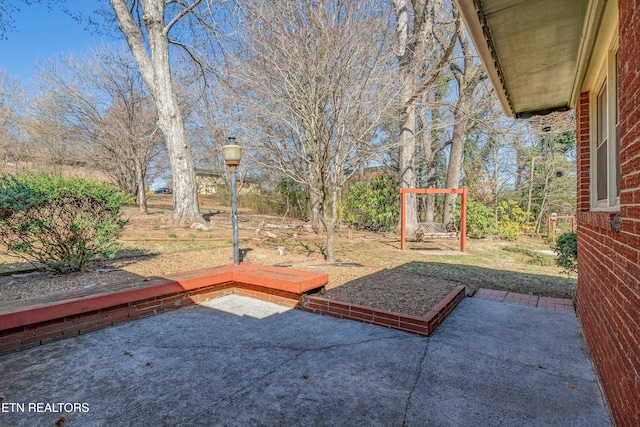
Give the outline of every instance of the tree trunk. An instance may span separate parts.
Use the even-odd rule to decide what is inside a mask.
[[[464,57],[461,71],[454,62],[451,67],[457,82],[459,96],[454,113],[454,123],[450,151],[450,155],[447,175],[446,188],[458,188],[460,183],[465,140],[469,127],[469,117],[473,95],[476,88],[484,78],[482,66],[473,64],[474,55],[464,32],[459,32],[458,37]],[[444,203],[443,223],[448,224],[452,220],[455,201],[458,196],[454,194],[445,194]]]
[[[528,198],[527,205],[527,219],[526,217],[527,222],[529,222],[531,211],[532,197],[533,185],[535,174],[535,161],[536,157],[532,155],[531,164],[531,170],[529,184]]]
[[[139,211],[144,214],[148,214],[147,206],[146,193],[145,177],[142,171],[142,166],[139,159],[137,158],[134,160],[135,164],[135,168],[137,188],[137,197],[139,205]]]
[[[334,242],[335,238],[335,225],[332,221],[328,221],[325,225],[325,230],[327,230],[327,262],[336,262],[335,246]]]
[[[458,109],[456,109],[456,121],[453,128],[453,132],[450,149],[450,153],[446,184],[446,188],[458,188],[460,183],[464,146],[464,139],[467,132],[467,107],[469,103],[467,99],[462,95],[459,102]],[[451,194],[447,193],[444,197],[444,203],[443,222],[445,225],[449,223],[453,216],[453,210],[457,196],[456,194]]]
[[[158,117],[158,126],[164,135],[173,179],[173,222],[179,224],[196,222],[205,223],[199,211],[193,156],[184,125],[182,112],[178,102],[171,74],[168,47],[168,32],[170,28],[164,26],[165,4],[164,0],[142,0],[144,22],[148,39],[150,55],[147,54],[143,40],[143,35],[136,25],[124,0],[110,0],[120,28],[127,41],[143,79],[154,99]]]
[[[436,186],[437,162],[436,157],[439,152],[435,150],[439,145],[441,131],[437,127],[428,133],[424,132],[421,136],[421,143],[424,154],[424,160],[426,171],[426,187],[431,188]],[[439,123],[440,119],[440,115],[439,106],[442,99],[443,88],[440,87],[436,89],[434,98],[431,103],[426,98],[423,102],[424,105],[432,105],[428,107],[433,123]],[[426,203],[425,214],[425,222],[435,222],[436,218],[436,211],[435,194],[425,194]]]
[[[335,226],[334,221],[325,221],[325,224],[324,224],[327,236],[326,245],[327,243],[326,254],[326,261],[330,263],[336,262],[335,261],[334,241],[335,237]]]
[[[398,49],[399,74],[401,87],[400,92],[400,113],[401,127],[399,137],[399,188],[415,188],[416,184],[415,161],[415,141],[416,119],[415,107],[412,101],[416,88],[415,77],[412,67],[414,58],[415,40],[410,40],[409,17],[409,6],[407,0],[395,0],[394,5],[397,20],[396,29],[399,44]],[[418,222],[416,200],[415,194],[407,194],[405,201],[405,229],[407,238],[414,238]]]
[[[400,133],[399,180],[400,188],[415,188],[416,184],[415,161],[415,107],[408,104],[403,112],[403,124]],[[418,222],[417,215],[416,194],[406,194],[405,205],[405,229],[407,238],[414,238]],[[408,100],[405,96],[409,91],[403,89],[401,96],[401,105],[404,105],[403,99]]]
[[[435,222],[436,217],[436,213],[435,194],[425,194],[424,196],[426,199],[425,222]],[[435,165],[436,161],[431,156],[427,163],[428,170],[427,173],[427,188],[435,187],[436,170]]]
[[[335,229],[337,221],[337,217],[338,189],[334,188],[329,191],[331,191],[331,218],[327,219],[325,214],[324,203],[321,204],[320,217],[325,230],[327,238],[326,243],[326,262],[335,262],[336,259],[335,254]]]
[[[317,234],[320,230],[322,223],[321,219],[322,215],[321,208],[322,201],[321,200],[321,196],[319,195],[313,190],[309,190],[309,204],[311,219],[310,217],[312,230]]]
[[[435,11],[436,2],[429,0],[392,0],[396,16],[396,35],[398,40],[397,53],[400,81],[400,100],[401,128],[399,138],[400,149],[399,170],[400,188],[415,188],[417,180],[415,167],[416,137],[416,110],[415,101],[435,84],[441,68],[449,59],[455,45],[455,37],[447,44],[442,44],[443,51],[439,51],[430,43],[435,43],[434,33]],[[406,216],[405,220],[407,237],[414,239],[418,221],[418,214],[415,194],[407,194],[406,199]],[[459,23],[457,23],[454,35],[459,32]]]

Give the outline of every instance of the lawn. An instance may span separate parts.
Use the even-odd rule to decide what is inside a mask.
[[[361,294],[366,290],[366,283],[373,283],[384,269],[398,272],[398,283],[407,282],[408,272],[421,287],[445,283],[451,286],[462,284],[473,290],[488,288],[542,296],[573,297],[577,279],[568,277],[554,263],[554,257],[543,252],[551,248],[540,239],[522,238],[516,242],[494,240],[468,240],[466,254],[458,252],[459,242],[455,240],[436,240],[428,242],[408,242],[406,250],[401,251],[399,234],[393,233],[372,233],[340,228],[336,240],[337,263],[328,264],[324,260],[325,241],[323,234],[316,234],[300,220],[259,215],[247,209],[239,209],[239,229],[244,262],[274,265],[329,273],[329,290],[352,284],[356,281],[365,285],[352,286]],[[201,197],[201,212],[209,222],[208,231],[170,224],[172,195],[151,195],[149,202],[149,215],[141,215],[135,206],[126,207],[125,214],[129,221],[122,236],[123,249],[117,260],[97,262],[86,272],[62,276],[44,274],[25,276],[15,273],[31,267],[15,259],[0,256],[0,300],[9,300],[126,280],[233,263],[230,210],[213,197]],[[395,284],[385,275],[390,288]]]

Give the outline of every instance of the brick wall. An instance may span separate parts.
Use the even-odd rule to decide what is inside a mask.
[[[588,94],[582,94],[577,110],[578,144],[578,249],[579,269],[576,307],[598,376],[615,422],[619,426],[640,426],[640,102],[640,42],[640,5],[634,0],[618,0],[619,18],[618,82],[621,122],[621,160],[620,231],[613,231],[611,225],[612,213],[588,212],[588,159],[589,140],[588,135]]]
[[[315,296],[304,296],[300,308],[304,311],[381,326],[416,334],[423,336],[430,336],[465,296],[465,286],[458,286],[443,299],[437,304],[424,316],[414,316],[338,301]]]
[[[576,137],[577,143],[577,176],[580,183],[577,190],[577,212],[588,210],[590,205],[589,186],[589,172],[590,164],[589,141],[589,93],[583,93],[580,97],[576,112],[577,133]]]

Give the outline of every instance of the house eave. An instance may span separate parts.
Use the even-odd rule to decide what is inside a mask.
[[[524,118],[556,111],[565,111],[575,106],[580,93],[600,22],[607,0],[522,1],[518,0],[454,0],[504,110],[507,115]]]
[[[502,74],[499,70],[499,64],[498,59],[494,52],[490,35],[487,34],[488,30],[480,6],[476,0],[456,0],[457,5],[463,21],[489,78],[495,90],[503,109],[507,115],[514,116],[515,114],[510,100],[508,91],[503,81]]]
[[[550,114],[556,112],[564,112],[568,111],[572,109],[572,107],[568,105],[560,105],[562,106],[557,106],[549,108],[544,109],[540,109],[528,111],[521,111],[515,114],[515,118],[520,119],[527,119],[536,116],[542,116]]]

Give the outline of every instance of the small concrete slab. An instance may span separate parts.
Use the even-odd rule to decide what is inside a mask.
[[[606,426],[611,425],[573,313],[465,298],[430,339],[372,325],[311,314],[236,295],[228,295],[205,305],[196,305],[0,357],[0,394],[5,395],[0,407],[0,425],[23,426],[52,425],[64,410],[68,419],[64,427],[120,425],[142,426],[245,425],[374,426],[462,426],[529,425],[542,426],[573,425]]]
[[[242,317],[247,316],[256,319],[263,319],[272,316],[284,313],[291,310],[292,308],[246,297],[230,295],[230,296],[215,299],[201,303],[199,305]]]

